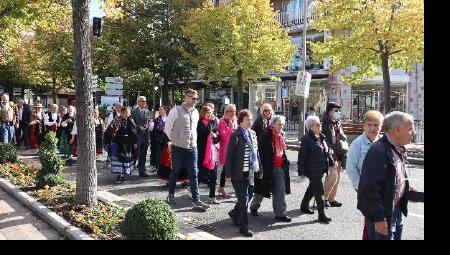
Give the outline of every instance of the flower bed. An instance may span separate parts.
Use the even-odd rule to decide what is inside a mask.
[[[34,181],[38,170],[35,166],[27,164],[0,164],[0,177],[6,178],[21,189],[37,199],[40,202],[75,226],[78,227],[96,239],[106,240],[119,239],[124,239],[119,231],[119,224],[123,221],[125,213],[125,209],[113,205],[109,203],[100,202],[94,207],[88,207],[84,205],[75,204],[76,186],[74,182],[67,182],[50,188],[46,186],[42,189],[37,188]]]

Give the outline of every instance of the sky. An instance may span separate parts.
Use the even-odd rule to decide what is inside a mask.
[[[90,16],[91,18],[96,17],[102,17],[106,14],[104,12],[100,10],[99,4],[100,3],[98,2],[102,0],[91,0]]]

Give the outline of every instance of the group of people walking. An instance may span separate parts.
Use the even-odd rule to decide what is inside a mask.
[[[105,145],[111,165],[111,170],[119,183],[124,182],[126,176],[131,175],[136,165],[141,177],[148,177],[145,167],[150,140],[151,154],[151,163],[160,178],[166,180],[168,188],[167,203],[176,205],[175,190],[177,182],[186,181],[192,196],[194,209],[205,211],[213,204],[220,204],[215,192],[224,197],[230,197],[225,188],[227,182],[233,186],[237,202],[228,214],[243,236],[254,236],[249,227],[248,212],[257,218],[263,198],[271,198],[275,220],[285,222],[293,221],[287,214],[285,196],[291,193],[289,168],[290,163],[286,155],[286,146],[284,129],[285,117],[274,114],[270,104],[263,104],[255,121],[250,111],[245,109],[236,112],[236,107],[232,104],[225,106],[223,117],[219,120],[214,114],[214,105],[209,103],[197,110],[198,92],[189,88],[185,93],[183,103],[170,109],[164,105],[159,108],[159,116],[153,120],[146,106],[146,97],[137,97],[137,107],[132,110],[117,102],[105,126],[97,111],[94,117],[96,121],[97,144]],[[325,213],[325,207],[341,207],[342,203],[335,199],[342,172],[345,168],[359,199],[357,207],[365,217],[363,239],[401,239],[402,229],[402,212],[406,217],[409,194],[416,190],[409,186],[405,164],[405,145],[412,141],[414,134],[413,116],[402,112],[392,112],[384,117],[380,112],[372,110],[365,114],[364,131],[350,146],[341,124],[340,104],[329,102],[322,119],[312,114],[305,119],[306,134],[302,137],[297,162],[298,174],[302,180],[308,178],[309,184],[301,202],[300,211],[305,214],[315,214],[311,209],[311,199],[316,199],[319,222],[328,223],[332,220]],[[68,155],[72,150],[76,139],[75,108],[70,106],[63,115],[58,114],[58,106],[52,105],[48,113],[42,114],[39,103],[28,115],[27,110],[19,110],[19,114],[10,107],[7,95],[2,95],[1,134],[3,144],[11,141],[12,128],[19,121],[19,128],[27,123],[30,148],[43,141],[41,133],[52,131],[59,132],[61,153]],[[199,183],[205,183],[209,189],[208,204],[200,200]],[[384,136],[380,134],[384,123]],[[20,100],[18,109],[23,109]]]

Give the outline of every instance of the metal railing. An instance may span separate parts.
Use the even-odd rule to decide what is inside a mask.
[[[302,25],[304,22],[304,18],[303,11],[300,9],[295,9],[294,11],[290,11],[290,10],[283,12],[279,12],[277,15],[277,19],[283,27],[288,27]],[[308,22],[315,19],[315,15],[313,10],[309,10],[308,12],[307,19],[308,17]]]

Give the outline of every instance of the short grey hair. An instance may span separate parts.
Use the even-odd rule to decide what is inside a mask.
[[[137,98],[137,102],[142,101],[140,100],[146,101],[146,97],[144,96],[138,96]]]
[[[404,125],[406,123],[410,121],[410,122],[414,123],[414,117],[411,115],[407,113],[398,111],[393,111],[385,116],[383,124],[386,131],[389,131],[395,128],[400,125]]]
[[[281,115],[276,115],[274,116],[270,119],[269,124],[270,126],[274,126],[276,123],[281,122],[281,124],[283,124],[284,126],[285,122],[285,117]]]
[[[314,116],[310,115],[312,116],[308,116],[305,121],[305,124],[307,131],[311,131],[310,130],[314,124],[319,123],[320,125],[320,120],[318,116]]]

